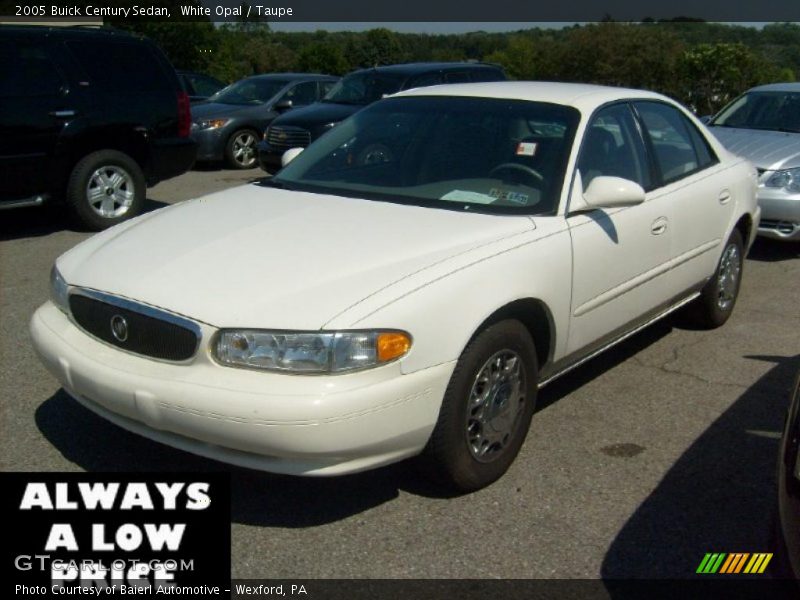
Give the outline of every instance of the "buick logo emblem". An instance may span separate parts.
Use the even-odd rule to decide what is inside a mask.
[[[120,315],[114,315],[110,322],[112,335],[120,342],[125,342],[128,338],[128,325],[126,319]]]

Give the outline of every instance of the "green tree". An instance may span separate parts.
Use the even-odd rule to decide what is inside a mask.
[[[397,34],[384,28],[370,30],[359,36],[351,38],[345,51],[345,55],[351,67],[371,67],[399,63],[405,60],[406,54],[403,50]]]
[[[716,43],[714,44],[699,44],[685,51],[680,62],[680,71],[683,82],[683,99],[688,105],[701,114],[712,114],[737,95],[755,85],[775,81],[790,74],[766,60],[759,54],[740,43]]]
[[[301,49],[297,55],[295,65],[297,70],[303,72],[321,73],[339,75],[346,73],[350,69],[342,48],[331,43],[318,41],[312,42]]]

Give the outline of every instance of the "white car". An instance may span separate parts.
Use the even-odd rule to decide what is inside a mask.
[[[724,324],[736,304],[745,253],[757,231],[756,170],[748,162],[732,155],[681,106],[655,93],[576,84],[510,82],[440,86],[403,92],[364,109],[312,144],[271,180],[229,190],[155,211],[96,235],[58,258],[52,271],[52,296],[33,316],[30,327],[34,345],[45,365],[77,401],[121,427],[174,447],[240,466],[296,475],[334,475],[364,470],[418,455],[443,484],[465,492],[490,484],[507,470],[522,445],[534,411],[537,389],[660,317],[688,303],[697,320],[709,327]]]

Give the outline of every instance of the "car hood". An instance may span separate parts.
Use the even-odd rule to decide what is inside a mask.
[[[252,327],[315,330],[356,303],[398,281],[475,248],[490,254],[493,242],[534,229],[527,217],[492,216],[274,189],[252,184],[152,212],[96,235],[58,258],[57,265],[68,284],[94,289],[146,303],[218,327]]]
[[[759,169],[769,170],[800,167],[800,134],[785,132],[719,127],[710,127],[711,131],[730,152],[748,159]]]
[[[342,121],[364,107],[363,105],[355,105],[324,102],[319,102],[309,106],[295,109],[288,113],[280,117],[273,122],[275,126],[282,125],[298,126],[308,129],[314,129],[319,126],[334,122]]]

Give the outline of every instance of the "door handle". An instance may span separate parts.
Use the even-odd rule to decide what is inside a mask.
[[[668,223],[668,219],[665,217],[660,217],[654,221],[651,226],[651,233],[654,235],[660,235],[664,233],[667,229]]]
[[[727,189],[720,192],[718,199],[720,203],[720,204],[724,205],[728,203],[731,199],[732,197],[730,192]]]
[[[62,110],[57,110],[47,113],[51,116],[59,118],[65,118],[72,117],[76,115],[76,111],[71,109],[66,109]]]

